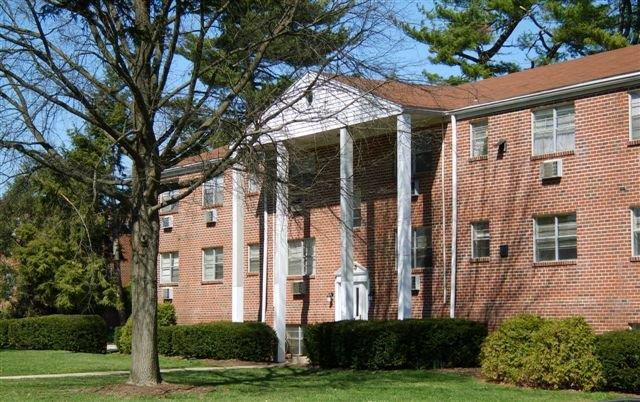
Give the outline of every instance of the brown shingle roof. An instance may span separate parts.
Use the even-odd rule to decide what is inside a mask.
[[[535,68],[503,76],[483,80],[458,86],[442,86],[422,85],[390,81],[371,80],[349,77],[338,77],[340,81],[407,107],[411,107],[442,110],[448,110],[498,101],[560,88],[592,81],[640,71],[640,45],[636,45],[588,56],[573,60]]]

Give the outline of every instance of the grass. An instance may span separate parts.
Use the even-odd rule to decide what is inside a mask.
[[[615,399],[618,395],[606,393],[585,393],[569,391],[551,391],[527,389],[485,383],[466,375],[431,371],[410,370],[377,372],[338,370],[314,370],[298,368],[257,369],[227,370],[208,372],[184,372],[165,374],[164,379],[169,383],[208,387],[205,393],[190,391],[161,395],[172,400],[205,400],[218,399],[244,401],[265,401],[300,400],[319,401],[362,401],[397,400],[454,401],[466,400],[483,401],[581,401]],[[0,400],[42,401],[47,400],[61,400],[82,401],[155,400],[159,396],[150,397],[103,393],[103,387],[124,382],[127,376],[111,376],[80,379],[14,380],[0,382]]]
[[[0,350],[0,376],[35,374],[71,373],[77,372],[129,370],[131,361],[130,356],[117,353],[101,355],[103,354],[78,353],[63,351],[6,350]],[[201,361],[167,357],[160,357],[160,364],[162,368],[172,368],[193,367],[205,365]]]
[[[86,401],[155,400],[159,398],[174,400],[208,400],[212,399],[276,401],[287,400],[357,401],[398,400],[455,401],[463,400],[486,401],[578,401],[614,399],[620,395],[609,393],[585,393],[569,391],[552,391],[528,389],[486,383],[465,374],[437,371],[406,370],[377,372],[341,370],[315,370],[300,368],[262,368],[258,369],[230,369],[208,372],[180,372],[164,374],[164,380],[169,383],[195,388],[184,391],[142,396],[133,394],[125,387],[119,387],[127,381],[127,375],[100,377],[28,380],[0,380],[0,401],[40,401],[61,400]],[[129,369],[129,356],[117,354],[100,355],[57,351],[0,351],[0,372],[5,376],[10,375],[122,370]],[[211,362],[168,358],[161,358],[161,366],[165,368],[205,366]]]

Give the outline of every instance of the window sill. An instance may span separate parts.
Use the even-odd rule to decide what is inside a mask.
[[[577,265],[577,260],[559,260],[557,261],[544,261],[534,262],[533,265],[535,267],[559,266],[576,265]]]
[[[469,158],[468,161],[470,162],[474,162],[479,161],[488,160],[488,155],[481,155],[479,156],[474,156]]]
[[[261,274],[258,272],[247,272],[246,276],[249,277],[253,277],[258,276]]]
[[[631,258],[630,256],[630,261],[633,262],[640,262],[640,256],[632,256]]]
[[[176,210],[175,211],[171,211],[161,212],[160,210],[159,214],[158,212],[159,216],[165,216],[177,214],[180,211]]]
[[[288,275],[286,280],[297,281],[308,279],[313,279],[315,278],[315,274],[311,274],[313,275]]]
[[[260,192],[258,191],[256,192],[246,192],[246,196],[250,198],[252,198],[260,195]]]
[[[640,139],[633,139],[635,140],[630,140],[627,142],[627,146],[630,147],[640,146]]]
[[[202,209],[205,210],[213,209],[214,208],[220,208],[224,206],[224,204],[211,204],[209,205],[202,205]]]
[[[159,283],[159,287],[176,287],[178,286],[178,282],[169,282],[165,283]]]
[[[475,258],[470,258],[470,263],[487,263],[491,261],[491,257],[479,257]]]
[[[206,285],[221,284],[223,283],[223,279],[218,279],[220,280],[213,280],[201,281],[201,285]]]
[[[538,155],[532,155],[529,160],[536,161],[534,160],[548,159],[566,156],[571,156],[575,154],[575,150],[571,150],[569,151],[565,151],[550,153]]]

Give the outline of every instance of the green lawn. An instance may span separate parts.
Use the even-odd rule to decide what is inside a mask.
[[[97,371],[111,371],[128,370],[130,366],[130,356],[116,353],[102,355],[100,354],[78,353],[63,351],[0,350],[0,376],[35,374],[66,373]],[[203,366],[202,361],[165,357],[160,357],[161,368],[175,368]]]
[[[180,372],[164,374],[165,382],[194,388],[145,397],[131,394],[130,389],[123,396],[121,388],[114,390],[114,386],[126,383],[127,375],[99,377],[34,380],[0,380],[0,401],[64,400],[83,401],[155,400],[159,398],[173,400],[208,400],[212,399],[273,401],[290,400],[347,400],[352,401],[409,400],[456,401],[464,400],[485,401],[577,401],[613,399],[620,396],[610,393],[584,393],[569,391],[550,391],[527,389],[486,383],[467,375],[447,372],[411,370],[374,372],[342,370],[318,370],[299,368],[262,368],[258,369],[231,369],[207,372]],[[10,375],[122,370],[127,370],[130,362],[129,356],[117,354],[100,355],[57,351],[0,351],[0,375],[6,376]],[[215,364],[209,361],[192,361],[181,359],[161,358],[162,368],[183,367],[195,367]]]

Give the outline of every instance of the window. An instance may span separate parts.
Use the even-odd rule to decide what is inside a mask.
[[[633,252],[633,256],[640,257],[640,208],[632,208],[632,236]]]
[[[486,156],[488,153],[488,135],[487,137],[488,121],[483,121],[481,122],[477,122],[471,123],[471,156],[473,157]]]
[[[160,196],[160,201],[163,202],[167,201],[178,196],[179,194],[177,190],[173,190],[162,193]],[[179,202],[175,202],[162,208],[160,211],[161,213],[165,213],[178,212]]]
[[[248,176],[248,193],[252,194],[254,193],[258,193],[260,190],[260,179],[256,173],[250,173]]]
[[[630,130],[631,140],[640,140],[640,92],[630,94]]]
[[[315,239],[310,238],[306,239],[289,241],[288,274],[290,276],[310,275],[313,274],[315,262]]]
[[[428,172],[432,166],[432,160],[431,137],[428,133],[412,140],[414,141],[412,149],[412,174]]]
[[[361,227],[362,223],[362,202],[360,190],[356,189],[353,195],[353,228]]]
[[[160,280],[161,283],[177,283],[179,279],[179,256],[178,252],[169,252],[165,253],[160,253],[160,265],[161,269]]]
[[[260,273],[260,247],[259,243],[254,245],[249,245],[248,250],[248,262],[249,260],[248,271],[250,273]]]
[[[575,146],[574,107],[572,104],[559,107],[535,111],[533,114],[533,151],[534,155],[539,155],[558,152],[574,150]]]
[[[289,202],[293,210],[300,210],[304,201],[306,193],[312,186],[316,177],[316,160],[314,155],[306,155],[306,158],[302,157],[300,159],[296,159],[295,162],[290,164],[290,174],[289,178],[291,186],[290,185]]]
[[[217,176],[203,184],[203,206],[222,205],[224,202],[224,179],[223,175],[219,175],[221,176]]]
[[[302,325],[286,325],[286,338],[287,352],[294,356],[299,356],[307,354],[304,347],[304,331]]]
[[[536,261],[549,261],[572,260],[577,258],[577,245],[576,214],[569,214],[567,215],[540,217],[535,219],[535,257]]]
[[[418,268],[431,267],[433,254],[431,234],[431,227],[422,227],[412,230],[412,268]]]
[[[208,248],[210,249],[203,249],[202,281],[206,281],[223,280],[223,261],[224,257],[222,248]]]
[[[480,222],[472,223],[472,258],[483,258],[490,257],[490,242],[489,221],[482,221]]]

